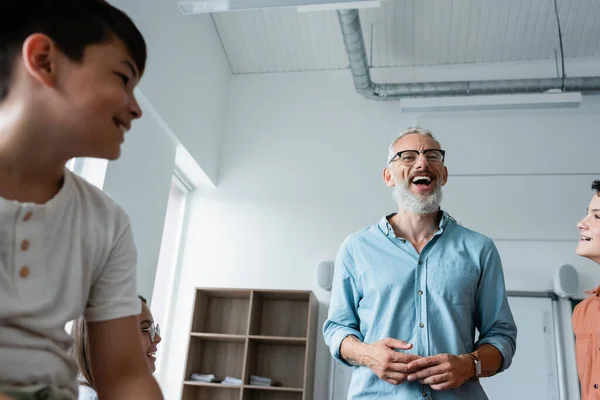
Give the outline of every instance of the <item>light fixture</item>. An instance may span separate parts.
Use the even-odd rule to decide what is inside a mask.
[[[347,9],[372,8],[376,8],[381,6],[381,0],[282,0],[205,0],[201,1],[197,1],[179,2],[179,8],[183,14],[198,14],[261,9],[278,8],[288,8],[295,7],[299,12],[332,10]]]
[[[455,111],[467,111],[500,110],[559,108],[568,108],[579,107],[582,100],[582,96],[580,92],[558,93],[551,93],[525,94],[480,95],[466,96],[441,97],[421,98],[403,98],[400,102],[400,107],[402,112],[432,112]]]
[[[332,10],[355,9],[381,8],[381,0],[366,0],[364,1],[354,1],[331,3],[319,4],[303,5],[297,6],[297,12],[303,12],[325,11]]]

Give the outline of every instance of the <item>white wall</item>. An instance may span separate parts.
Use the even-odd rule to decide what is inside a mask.
[[[139,86],[147,98],[209,178],[216,184],[218,172],[220,140],[223,129],[231,72],[215,28],[209,15],[197,15],[185,16],[181,13],[176,0],[110,0],[112,4],[126,12],[134,21],[144,36],[148,46],[148,59],[146,72]]]
[[[319,259],[333,259],[341,242],[348,234],[378,221],[383,215],[394,211],[391,194],[381,181],[381,171],[386,159],[388,144],[400,130],[418,120],[419,124],[433,130],[447,151],[447,164],[451,175],[445,191],[444,208],[467,226],[494,238],[502,254],[509,290],[551,290],[553,269],[566,261],[575,265],[582,275],[582,290],[595,286],[600,280],[600,269],[572,254],[578,238],[575,223],[583,214],[591,195],[589,188],[592,180],[600,177],[597,159],[600,137],[596,131],[600,123],[600,101],[586,98],[587,104],[579,110],[525,111],[421,116],[400,114],[397,102],[377,102],[365,100],[354,92],[349,71],[242,76],[233,77],[218,188],[198,194],[193,204],[175,319],[177,330],[173,333],[166,388],[167,398],[176,400],[180,390],[187,344],[194,286],[313,289],[322,302],[319,318],[319,330],[325,317],[329,295],[315,285],[314,267]],[[329,354],[319,333],[314,399],[327,399]]]
[[[198,177],[193,177],[194,182],[211,185],[217,182],[220,145],[226,108],[231,73],[216,31],[209,16],[185,16],[181,14],[176,1],[150,0],[110,0],[112,4],[124,11],[132,18],[144,36],[148,49],[148,59],[145,73],[139,86],[143,94],[141,101],[145,116],[136,123],[126,142],[123,155],[119,161],[109,164],[104,190],[116,198],[131,216],[139,256],[138,271],[138,290],[150,300],[152,294],[170,183],[174,165],[176,142],[181,143],[201,169]]]
[[[176,144],[172,137],[163,131],[154,116],[142,102],[142,109],[145,114],[140,120],[134,121],[131,131],[127,134],[120,159],[108,163],[103,189],[121,205],[130,217],[138,254],[137,277],[138,292],[151,301],[168,199],[175,160]]]

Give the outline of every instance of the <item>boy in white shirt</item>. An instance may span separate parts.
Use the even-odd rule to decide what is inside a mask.
[[[142,399],[146,400],[163,399],[160,390],[149,370],[141,344],[137,316],[142,308],[135,286],[136,253],[128,216],[115,202],[87,182],[64,168],[66,162],[73,157],[95,157],[113,160],[119,157],[121,145],[132,121],[142,116],[133,92],[144,70],[146,58],[146,45],[140,32],[125,14],[102,0],[0,0],[0,392],[16,399],[52,399],[69,400],[77,398],[76,366],[66,354],[72,340],[64,329],[65,323],[83,314],[88,323],[92,370],[100,399],[121,400]]]

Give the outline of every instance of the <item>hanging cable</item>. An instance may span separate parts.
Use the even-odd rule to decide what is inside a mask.
[[[565,90],[565,81],[566,77],[565,70],[565,64],[563,48],[563,44],[561,26],[558,11],[557,0],[554,0],[554,6],[556,17],[558,29],[559,42],[560,48],[561,61],[562,69],[562,76],[561,91],[564,92]]]

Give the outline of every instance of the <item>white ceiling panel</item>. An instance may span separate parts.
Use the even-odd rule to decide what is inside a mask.
[[[556,20],[553,0],[383,0],[382,8],[360,10],[360,16],[368,55],[373,67],[392,67],[553,59],[559,48]],[[234,74],[327,70],[347,68],[348,64],[335,11],[299,13],[294,9],[272,9],[214,14],[213,18]],[[600,0],[558,0],[563,37],[565,56],[569,58],[600,57]]]

